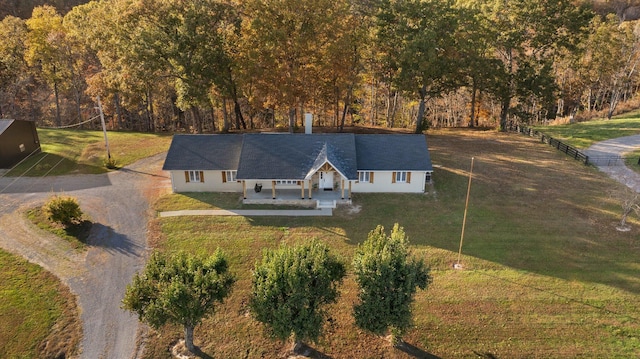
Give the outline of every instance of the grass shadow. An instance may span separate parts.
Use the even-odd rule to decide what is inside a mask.
[[[135,255],[143,248],[135,243],[125,235],[117,232],[112,228],[99,223],[94,223],[87,243],[90,245],[101,247],[109,252],[117,252],[129,255]]]
[[[193,354],[195,354],[197,357],[205,359],[213,359],[213,356],[210,355],[202,351],[200,347],[196,346],[194,351]]]
[[[332,359],[332,357],[325,354],[311,347],[304,343],[300,343],[298,347],[296,347],[295,354],[314,359]]]
[[[395,348],[410,356],[414,358],[425,359],[442,359],[437,356],[427,352],[413,345],[406,342],[402,341],[395,346]]]
[[[84,219],[77,222],[68,225],[63,228],[64,231],[68,236],[76,238],[79,241],[86,244],[92,229],[93,224],[90,220]]]
[[[95,174],[105,173],[109,171],[103,166],[95,165],[84,163],[79,163],[72,159],[56,154],[48,152],[42,152],[27,159],[9,171],[6,175],[8,177],[26,176],[31,177],[52,176],[61,175],[72,173]]]
[[[40,206],[26,211],[25,215],[29,221],[39,228],[45,231],[55,235],[69,242],[75,249],[83,249],[88,243],[89,238],[93,226],[93,222],[86,218],[84,218],[77,222],[66,225],[64,225],[50,221]]]

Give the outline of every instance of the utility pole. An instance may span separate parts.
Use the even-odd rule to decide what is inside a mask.
[[[107,135],[105,122],[104,117],[103,110],[101,104],[100,97],[98,94],[97,99],[98,106],[101,122],[101,123],[104,135],[105,142],[107,153],[107,160],[109,164],[111,161],[110,149],[108,140]]]
[[[465,228],[466,222],[467,212],[469,200],[471,185],[473,169],[474,157],[471,158],[471,163],[469,177],[467,192],[463,220],[462,229],[460,243],[458,256],[456,264],[454,264],[454,268],[461,269],[462,267],[460,263],[461,254],[463,242]]]

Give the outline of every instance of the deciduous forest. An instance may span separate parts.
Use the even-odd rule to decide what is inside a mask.
[[[314,114],[314,125],[338,128],[353,125],[409,128],[418,132],[430,127],[475,126],[505,128],[512,123],[544,123],[558,119],[572,121],[611,116],[620,111],[638,107],[640,44],[640,1],[502,0],[176,0],[20,1],[0,0],[0,118],[28,119],[44,127],[97,127],[97,98],[101,102],[110,130],[208,132],[244,129],[281,128],[295,130],[306,111]]]

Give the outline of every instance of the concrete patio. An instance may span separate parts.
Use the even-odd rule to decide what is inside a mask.
[[[302,198],[302,194],[300,189],[276,189],[275,194],[275,200],[272,196],[272,189],[268,187],[263,187],[261,191],[257,192],[252,188],[246,190],[246,197],[243,201],[244,204],[262,204],[285,205],[291,205],[308,207],[312,208],[316,208],[320,200],[320,207],[334,208],[336,207],[328,207],[329,204],[352,204],[351,199],[348,198],[348,191],[344,191],[345,197],[342,199],[342,191],[338,190],[331,191],[319,190],[316,189],[311,191],[311,198],[308,198],[309,193],[308,189],[304,191],[304,198]]]

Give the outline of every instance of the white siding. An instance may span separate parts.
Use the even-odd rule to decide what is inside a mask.
[[[411,179],[410,183],[393,183],[393,172],[389,171],[387,172],[375,171],[373,174],[374,179],[373,183],[361,182],[354,181],[352,187],[352,193],[420,193],[424,192],[425,186],[425,171],[411,171]]]
[[[242,183],[237,181],[223,183],[223,171],[203,171],[204,182],[186,182],[185,171],[171,171],[171,176],[173,192],[177,193],[184,192],[242,192]]]
[[[373,172],[374,181],[372,183],[352,181],[352,193],[420,193],[424,192],[425,186],[425,171],[411,171],[411,179],[410,183],[393,183],[393,172],[389,171],[381,172]],[[185,176],[185,171],[170,171],[173,189],[175,193],[186,192],[235,192],[242,193],[243,188],[241,182],[231,182],[223,183],[223,178],[222,171],[203,171],[204,182],[187,182]],[[262,191],[271,191],[271,180],[247,180],[247,191],[253,191],[256,183],[261,183],[263,186]],[[300,189],[300,185],[277,185],[275,189]],[[345,180],[345,196],[348,192],[348,181]],[[308,192],[309,181],[305,181],[305,193]],[[313,182],[317,185],[317,181],[315,177]]]

